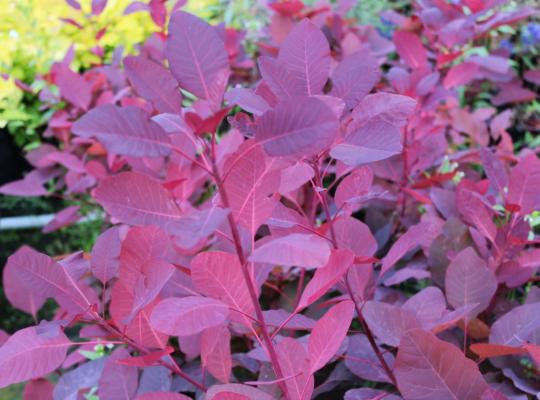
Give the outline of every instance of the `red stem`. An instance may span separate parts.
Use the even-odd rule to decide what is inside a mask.
[[[95,317],[98,324],[104,329],[110,333],[120,338],[122,341],[141,353],[146,355],[152,352],[144,346],[136,342],[123,333],[103,319],[96,313]],[[167,368],[187,381],[193,385],[200,390],[206,392],[207,388],[205,386],[198,382],[182,371],[172,356],[168,355],[168,357],[172,364],[170,364],[160,359],[157,363]]]
[[[351,288],[346,277],[345,279],[346,288],[349,296],[353,302],[357,311],[358,319],[366,335],[371,346],[381,365],[388,377],[395,386],[397,386],[395,377],[392,371],[386,362],[376,342],[372,333],[363,317],[361,310],[354,296]],[[330,214],[326,194],[324,193],[320,196],[321,203],[327,222],[328,223],[334,249],[338,249],[337,236],[333,224],[333,220]],[[317,186],[322,188],[322,180],[320,170],[318,165],[314,165],[315,177],[315,183]]]
[[[406,126],[404,132],[403,150],[402,154],[403,160],[403,174],[402,178],[401,189],[407,187],[409,178],[408,149],[408,131]],[[401,218],[403,218],[405,214],[407,197],[403,191],[402,194],[401,214],[400,212]]]
[[[258,297],[252,280],[248,265],[242,245],[238,227],[231,212],[228,215],[228,222],[230,227],[237,256],[241,265],[245,283],[248,289],[255,311],[257,319],[261,329],[262,336],[267,348],[270,359],[281,389],[288,400],[289,398],[286,387],[283,381],[283,374],[281,370],[276,352],[271,338],[268,332],[268,328],[265,322],[263,313],[259,303]],[[224,207],[230,210],[230,203],[220,174],[214,157],[215,151],[211,151],[212,176],[215,182]],[[212,144],[215,145],[214,139]]]

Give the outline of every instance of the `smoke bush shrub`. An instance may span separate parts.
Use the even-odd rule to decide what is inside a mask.
[[[340,387],[346,399],[516,399],[539,391],[540,291],[534,285],[540,258],[535,231],[535,211],[540,208],[540,162],[534,152],[526,149],[515,155],[510,134],[511,111],[489,107],[474,109],[463,106],[462,96],[476,96],[475,86],[488,87],[496,107],[528,100],[535,94],[525,87],[502,53],[484,55],[468,51],[499,28],[534,14],[529,8],[509,12],[497,8],[501,2],[468,1],[457,4],[419,2],[410,19],[392,12],[385,16],[395,28],[390,41],[368,26],[356,26],[345,18],[346,4],[308,8],[294,1],[272,4],[276,12],[254,62],[241,50],[239,32],[212,26],[181,9],[171,14],[167,36],[155,35],[136,56],[77,75],[62,63],[52,70],[68,109],[58,111],[48,128],[64,143],[60,149],[44,146],[29,155],[37,169],[21,181],[2,187],[4,193],[44,194],[43,184],[54,178],[57,189],[90,194],[107,214],[112,226],[100,235],[90,254],[76,253],[59,261],[25,246],[10,257],[4,271],[4,289],[12,305],[34,315],[49,297],[59,305],[54,321],[43,322],[5,337],[0,352],[0,387],[27,380],[25,398],[77,399],[84,395],[101,399],[310,399]],[[52,230],[70,222],[75,210],[58,215]],[[47,377],[55,371],[61,375],[54,386]]]

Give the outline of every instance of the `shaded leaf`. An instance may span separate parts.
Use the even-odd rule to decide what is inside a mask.
[[[442,399],[478,399],[487,388],[487,386],[476,364],[471,360],[467,359],[459,349],[453,345],[440,340],[432,334],[421,330],[412,330],[405,333],[401,340],[395,364],[394,371],[400,392],[406,400],[431,398]]]

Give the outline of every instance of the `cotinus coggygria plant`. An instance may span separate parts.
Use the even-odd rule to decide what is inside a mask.
[[[99,236],[90,254],[80,252],[58,259],[23,246],[8,261],[2,278],[7,299],[16,307],[35,316],[47,299],[53,298],[59,306],[55,318],[6,336],[0,351],[0,387],[27,380],[25,398],[80,399],[171,399],[240,400],[342,398],[348,399],[519,399],[540,391],[540,291],[535,285],[540,258],[534,212],[540,209],[540,163],[534,151],[513,152],[509,113],[495,108],[467,109],[461,106],[459,88],[477,81],[495,81],[494,90],[518,84],[518,78],[500,55],[470,56],[465,49],[499,26],[513,24],[532,14],[529,9],[511,13],[497,9],[501,2],[452,2],[416,2],[411,18],[391,13],[396,29],[390,41],[369,27],[358,27],[345,18],[346,5],[309,8],[288,1],[278,7],[256,57],[257,70],[246,68],[241,75],[230,47],[232,33],[180,10],[171,14],[167,33],[144,45],[139,55],[81,77],[59,65],[55,71],[73,82],[70,102],[80,105],[63,113],[66,150],[33,153],[39,168],[80,168],[80,176],[92,176],[84,188],[106,214],[111,226]],[[78,179],[60,178],[72,190]],[[77,143],[76,155],[66,149]]]

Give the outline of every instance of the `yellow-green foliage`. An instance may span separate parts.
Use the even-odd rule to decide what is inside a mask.
[[[32,82],[36,74],[46,73],[53,62],[61,59],[73,43],[75,47],[75,68],[88,66],[100,60],[90,50],[98,44],[94,36],[103,28],[108,28],[99,42],[100,45],[112,48],[122,45],[129,51],[133,49],[134,45],[143,41],[149,34],[157,29],[147,12],[139,12],[128,15],[123,15],[124,10],[131,0],[109,0],[107,6],[100,16],[91,16],[91,0],[81,0],[82,12],[73,9],[63,0],[0,0],[0,42],[2,46],[0,53],[0,73],[5,74],[28,83]],[[23,94],[14,84],[13,80],[0,79],[0,128],[12,121],[25,121],[29,126],[37,117],[32,108],[24,107],[21,103]],[[61,21],[60,18],[71,18],[85,28],[81,29]]]
[[[75,52],[74,69],[83,69],[101,61],[91,50],[98,44],[110,50],[122,45],[127,53],[132,52],[135,46],[143,42],[150,34],[158,29],[146,11],[124,15],[124,10],[134,0],[108,0],[107,6],[99,16],[91,15],[91,0],[79,0],[83,11],[73,9],[63,0],[0,0],[0,42],[2,46],[0,53],[0,74],[8,74],[11,79],[5,80],[0,78],[0,128],[8,127],[19,145],[26,145],[36,140],[39,129],[49,117],[40,112],[35,96],[26,95],[13,83],[15,78],[32,85],[33,91],[38,91],[40,83],[33,80],[36,75],[47,73],[53,62],[61,60],[70,46],[74,44]],[[220,16],[224,5],[228,1],[212,0],[190,0],[185,9],[213,22]],[[61,21],[61,18],[73,20],[83,26],[83,30]],[[98,42],[95,35],[106,27],[105,33]],[[174,1],[169,0],[167,5],[171,6]]]

